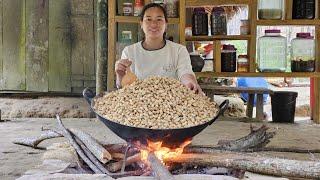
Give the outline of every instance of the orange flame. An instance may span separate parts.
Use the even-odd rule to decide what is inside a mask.
[[[147,161],[148,156],[149,152],[153,152],[158,159],[163,163],[164,163],[163,160],[169,158],[173,158],[177,157],[183,153],[184,147],[185,147],[191,143],[191,139],[186,141],[177,148],[173,149],[171,149],[167,147],[162,147],[162,141],[153,142],[148,140],[148,145],[146,149],[141,149],[140,154],[141,154],[141,158],[143,161]]]

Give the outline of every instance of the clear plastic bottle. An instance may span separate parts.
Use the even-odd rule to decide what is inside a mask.
[[[296,33],[296,38],[291,41],[291,71],[294,72],[313,72],[315,69],[315,44],[314,37],[309,34],[311,33]]]
[[[287,64],[286,58],[287,54],[286,52],[287,44],[287,38],[280,35],[281,31],[279,30],[265,30],[265,35],[259,38],[258,41],[258,70],[261,72],[283,72],[286,70]]]
[[[259,0],[258,5],[258,18],[261,19],[282,19],[283,13],[283,0]]]

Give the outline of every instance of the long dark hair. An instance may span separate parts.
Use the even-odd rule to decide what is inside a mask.
[[[152,7],[158,8],[163,12],[166,23],[168,22],[168,18],[167,13],[164,7],[157,3],[150,3],[146,5],[145,5],[142,10],[140,14],[140,20],[142,23],[143,19],[143,18],[145,14],[146,10],[148,10],[150,8],[154,8]],[[166,36],[166,32],[164,32],[163,37],[164,40]],[[143,38],[143,42],[145,39],[145,35]]]

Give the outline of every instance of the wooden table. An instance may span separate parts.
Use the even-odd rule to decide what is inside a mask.
[[[204,90],[202,91],[210,91],[210,93],[215,94],[221,94],[240,93],[248,93],[248,100],[247,104],[246,115],[251,118],[253,117],[254,98],[256,94],[257,95],[256,108],[256,119],[261,120],[263,120],[264,116],[263,111],[263,94],[273,94],[273,91],[267,88],[244,87],[235,87],[225,86],[205,85],[201,85],[200,83],[200,87]]]

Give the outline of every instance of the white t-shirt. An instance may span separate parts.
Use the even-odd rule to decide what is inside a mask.
[[[171,77],[180,80],[181,76],[185,74],[194,74],[192,70],[191,62],[189,54],[185,46],[178,44],[168,40],[166,40],[166,44],[163,48],[155,50],[146,50],[142,45],[141,41],[132,45],[125,47],[122,53],[121,59],[128,59],[132,61],[131,70],[138,78],[142,80],[151,76],[158,76]]]

